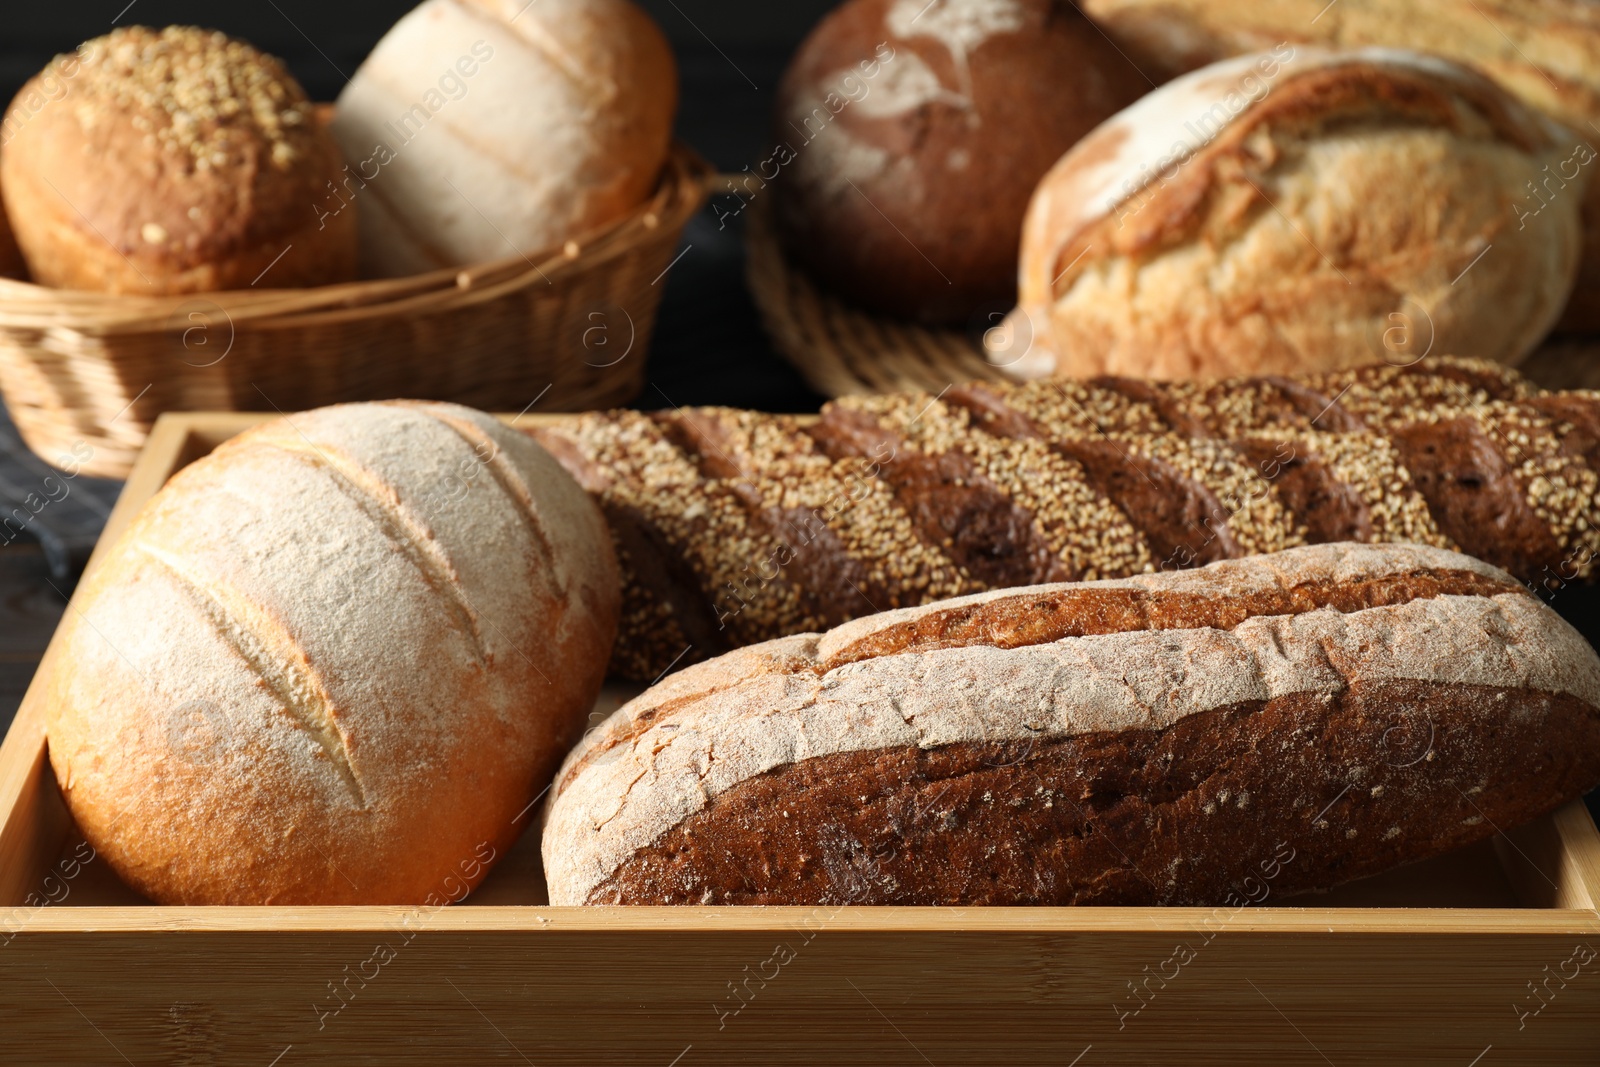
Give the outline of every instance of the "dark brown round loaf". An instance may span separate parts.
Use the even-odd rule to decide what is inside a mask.
[[[963,322],[983,304],[1013,299],[1022,220],[1032,189],[1062,153],[1104,120],[1148,90],[1149,84],[1070,3],[1033,0],[850,0],[825,18],[800,47],[780,87],[776,152],[761,166],[761,177],[773,183],[779,230],[787,249],[818,281],[863,307],[930,322]]]

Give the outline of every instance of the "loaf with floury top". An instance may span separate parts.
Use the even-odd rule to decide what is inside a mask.
[[[959,384],[936,396],[913,393],[841,399],[825,408],[819,420],[719,409],[589,414],[535,434],[597,499],[607,516],[624,574],[623,621],[612,670],[641,681],[726,650],[781,636],[827,629],[856,617],[989,589],[1119,577],[1332,541],[1409,542],[1462,550],[1545,590],[1592,577],[1600,535],[1600,393],[1543,393],[1500,365],[1430,358],[1407,368],[1376,366],[1325,375],[1202,383],[1153,383],[1123,379]]]
[[[786,252],[817,282],[860,307],[895,316],[964,325],[975,312],[1008,306],[1014,297],[1019,235],[1032,189],[1065,150],[1149,89],[1150,83],[1073,4],[1057,0],[849,0],[830,11],[798,48],[780,84],[773,133],[780,150],[756,171],[770,184],[775,223]]]
[[[562,757],[579,736],[600,687],[617,613],[616,571],[598,512],[579,487],[535,444],[483,413],[447,404],[393,402],[335,406],[269,422],[238,436],[176,474],[99,556],[78,590],[44,681],[51,764],[78,829],[124,883],[162,905],[418,905],[470,892],[521,833]]]
[[[1526,106],[1479,73],[1432,56],[1390,49],[1328,50],[1284,44],[1265,54],[1243,56],[1197,70],[1154,91],[1104,123],[1065,154],[1035,189],[1023,230],[1018,303],[1007,328],[986,335],[991,360],[1017,376],[1195,378],[1329,371],[1382,359],[1411,361],[1431,352],[1520,364],[1554,326],[1572,290],[1584,244],[1579,211],[1590,173],[1573,158],[1593,159],[1586,139]],[[1521,206],[1536,184],[1564,165],[1575,187],[1537,211]]]
[[[1285,45],[1317,44],[1347,47],[1387,46],[1415,49],[1463,63],[1485,73],[1523,101],[1569,126],[1575,133],[1572,151],[1515,193],[1517,214],[1541,213],[1553,201],[1583,197],[1584,253],[1578,281],[1560,327],[1568,331],[1600,331],[1600,183],[1589,180],[1600,113],[1600,5],[1590,0],[1341,0],[1335,7],[1322,0],[1085,0],[1081,7],[1150,78],[1160,81],[1228,57]]]
[[[1550,811],[1600,782],[1600,660],[1579,634],[1509,574],[1434,547],[1318,545],[1183,572],[996,592],[887,614],[742,650],[681,672],[620,709],[569,757],[553,788],[542,845],[552,904],[1202,905],[1218,903],[1273,862],[1275,897],[1325,889],[1466,845]]]

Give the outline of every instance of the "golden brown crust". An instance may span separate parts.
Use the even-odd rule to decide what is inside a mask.
[[[1161,81],[1227,57],[1268,49],[1282,42],[1414,48],[1464,62],[1489,75],[1521,99],[1569,125],[1584,141],[1596,142],[1600,120],[1600,8],[1586,0],[1343,0],[1331,9],[1321,0],[1085,0],[1083,8],[1151,78]],[[1600,331],[1600,182],[1591,182],[1585,207],[1584,252],[1578,280],[1559,327],[1567,331]]]
[[[7,209],[35,280],[44,285],[119,293],[174,294],[250,287],[302,287],[349,280],[355,276],[355,214],[319,221],[317,208],[344,165],[337,147],[305,93],[278,61],[221,34],[180,26],[158,31],[133,26],[88,43],[65,89],[36,110],[23,103],[39,93],[39,78],[25,87],[5,120],[10,139],[1,164]]]
[[[1058,163],[1037,189],[1025,224],[1017,328],[1032,337],[1032,346],[1012,368],[1026,377],[1114,374],[1168,379],[1320,371],[1440,351],[1516,364],[1541,341],[1564,307],[1582,253],[1578,217],[1589,151],[1568,131],[1520,104],[1486,78],[1437,59],[1387,49],[1339,52],[1282,46],[1275,52],[1210,66],[1167,85],[1105,124]],[[1529,189],[1562,166],[1567,195],[1532,196]]]
[[[1125,588],[1063,587],[944,610],[932,609],[874,631],[832,653],[822,668],[828,670],[875,657],[972,646],[1012,648],[1055,642],[1067,637],[1197,627],[1231,629],[1254,616],[1290,615],[1325,609],[1346,613],[1441,596],[1491,596],[1523,589],[1505,578],[1473,571],[1420,567],[1410,572],[1341,581],[1317,575],[1295,585],[1228,596],[1207,593],[1167,592]]]
[[[61,636],[67,669],[49,678],[50,759],[77,825],[124,882],[163,904],[420,904],[437,895],[460,899],[526,826],[526,813],[581,730],[601,684],[617,617],[616,574],[599,515],[585,495],[538,446],[485,414],[451,405],[392,403],[322,409],[257,427],[180,472],[144,509],[83,585]]]

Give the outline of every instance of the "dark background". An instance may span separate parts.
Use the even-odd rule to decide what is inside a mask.
[[[410,0],[227,0],[104,0],[14,4],[6,13],[4,41],[0,45],[0,90],[7,100],[52,57],[118,26],[188,24],[224,30],[284,59],[314,99],[332,100],[382,35],[415,4]],[[796,43],[833,3],[824,0],[778,3],[741,0],[641,0],[671,40],[679,59],[685,91],[679,134],[719,165],[735,169],[754,158],[761,141],[775,84]]]
[[[67,3],[10,5],[0,49],[0,99],[7,101],[52,58],[118,26],[188,24],[223,30],[283,59],[315,100],[333,101],[375,44],[415,3],[411,0],[132,0],[71,0]],[[821,402],[770,349],[743,288],[742,246],[733,226],[719,231],[709,210],[692,224],[684,240],[695,247],[671,273],[650,360],[653,386],[639,399],[639,406],[665,406],[664,393],[678,404],[719,403],[776,410],[811,411]],[[642,0],[677,51],[682,88],[678,132],[683,139],[724,170],[736,170],[761,156],[777,83],[790,54],[812,25],[834,4],[829,0],[777,4],[718,0]]]

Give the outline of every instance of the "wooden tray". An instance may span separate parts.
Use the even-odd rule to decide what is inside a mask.
[[[0,752],[0,1062],[63,1064],[400,1065],[495,1062],[539,1064],[929,1064],[1170,1065],[1416,1064],[1455,1067],[1594,1064],[1600,996],[1600,834],[1581,803],[1485,844],[1307,900],[1275,901],[1244,908],[923,909],[813,908],[558,909],[546,907],[535,841],[529,836],[465,905],[447,908],[158,908],[134,896],[82,844],[49,771],[37,680]],[[169,475],[262,416],[192,414],[161,417],[106,529],[107,544]]]

